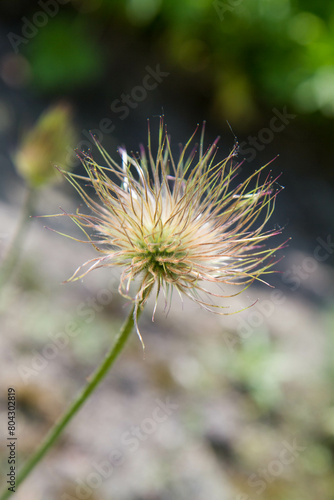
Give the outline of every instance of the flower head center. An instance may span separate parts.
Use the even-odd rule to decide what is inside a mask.
[[[184,257],[186,257],[187,253],[180,240],[169,235],[164,235],[160,233],[156,234],[153,233],[145,237],[139,242],[137,244],[138,251],[132,256],[132,261],[135,262],[140,269],[140,271],[146,270],[154,275],[158,275],[164,278],[174,279],[176,274],[185,269]]]

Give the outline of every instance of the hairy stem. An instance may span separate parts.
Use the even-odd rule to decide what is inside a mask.
[[[110,368],[122,350],[133,329],[134,323],[135,305],[131,310],[114,344],[99,367],[91,376],[88,384],[65,413],[54,426],[46,437],[44,441],[41,445],[19,472],[16,481],[16,489],[36,466],[52,446],[64,430],[69,422],[83,405],[87,399],[97,386],[107,374]],[[6,489],[0,498],[0,500],[6,500],[13,493]],[[136,313],[138,318],[140,312],[140,308]]]
[[[32,187],[28,187],[23,205],[21,211],[20,220],[9,248],[8,248],[1,264],[0,273],[0,287],[2,287],[10,278],[17,264],[22,248],[24,240],[28,227],[29,218],[32,214],[36,196],[36,192]]]

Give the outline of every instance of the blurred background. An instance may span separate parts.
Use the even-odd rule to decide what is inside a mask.
[[[153,324],[149,306],[140,321],[146,347],[145,357],[135,335],[110,375],[74,420],[63,437],[16,494],[17,499],[167,500],[172,499],[249,500],[259,498],[271,500],[334,499],[334,416],[334,270],[334,181],[332,157],[334,126],[334,4],[324,0],[182,0],[41,0],[37,3],[3,0],[0,6],[0,185],[1,325],[1,444],[6,444],[7,387],[15,387],[17,395],[18,460],[21,465],[82,386],[109,347],[129,308],[117,294],[117,273],[97,271],[78,283],[62,284],[81,263],[95,255],[93,249],[45,230],[44,225],[72,235],[78,234],[66,218],[40,219],[29,216],[74,211],[80,202],[72,187],[61,179],[53,165],[83,173],[73,151],[94,149],[91,130],[115,160],[119,144],[134,150],[147,142],[147,118],[154,136],[163,112],[176,153],[202,121],[206,119],[206,145],[220,135],[220,156],[226,155],[238,141],[242,178],[275,158],[270,168],[285,188],[278,197],[276,210],[267,227],[284,227],[282,240],[293,237],[270,281],[274,289],[259,283],[228,304],[234,312],[259,299],[253,308],[232,316],[212,316],[186,301],[183,308],[177,300],[166,317],[162,304]],[[5,486],[8,465],[6,451],[1,456],[0,479]]]

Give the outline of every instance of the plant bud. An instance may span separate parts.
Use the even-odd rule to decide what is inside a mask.
[[[61,175],[55,167],[59,167],[68,172],[73,165],[73,161],[69,157],[68,150],[74,148],[76,143],[77,137],[72,121],[72,113],[69,106],[63,103],[53,106],[43,113],[33,128],[28,131],[16,153],[14,159],[15,164],[18,172],[28,183],[34,187],[38,187],[47,183],[56,181],[61,179]]]

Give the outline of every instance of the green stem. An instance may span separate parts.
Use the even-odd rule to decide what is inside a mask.
[[[63,431],[69,422],[85,402],[89,396],[106,375],[108,371],[122,350],[126,342],[129,337],[134,325],[134,321],[135,305],[131,310],[113,346],[100,366],[91,377],[88,384],[66,412],[54,426],[46,437],[44,441],[34,454],[23,467],[20,471],[16,479],[16,490],[19,486],[45,455]],[[13,492],[5,490],[0,498],[0,500],[6,500]],[[140,309],[138,309],[137,318],[140,313]]]
[[[33,208],[36,196],[36,191],[32,187],[28,187],[25,199],[21,211],[20,220],[16,229],[16,231],[9,248],[8,248],[1,264],[0,277],[0,287],[2,287],[9,279],[14,271],[22,249],[23,243],[28,227],[28,221],[33,212]]]

